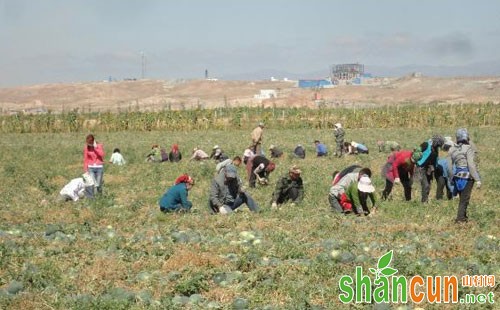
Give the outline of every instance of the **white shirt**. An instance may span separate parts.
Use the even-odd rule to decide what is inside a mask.
[[[110,162],[112,162],[112,164],[120,165],[124,165],[125,163],[125,161],[123,157],[120,153],[113,153],[110,159]]]
[[[85,184],[83,178],[76,178],[72,180],[66,185],[64,187],[60,192],[60,195],[65,195],[70,197],[73,201],[77,201],[81,196],[82,198],[85,190]]]

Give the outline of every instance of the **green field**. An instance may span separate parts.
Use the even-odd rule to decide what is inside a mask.
[[[269,186],[249,190],[262,209],[261,213],[252,215],[246,207],[230,216],[211,215],[208,210],[208,193],[215,166],[214,161],[189,162],[190,151],[197,145],[208,152],[217,143],[231,156],[241,155],[249,143],[251,128],[220,130],[95,132],[96,139],[104,144],[107,160],[115,147],[119,147],[128,163],[123,167],[106,165],[104,177],[104,196],[94,200],[83,200],[76,203],[55,203],[58,192],[71,179],[82,174],[83,149],[86,132],[68,133],[5,133],[0,136],[0,308],[5,309],[204,309],[208,308],[293,309],[324,309],[349,308],[339,301],[339,280],[342,275],[353,275],[356,266],[375,267],[379,256],[394,249],[393,267],[403,276],[493,275],[500,279],[500,242],[498,210],[500,195],[500,158],[498,146],[499,126],[477,126],[468,128],[479,152],[483,188],[474,191],[469,208],[470,224],[454,225],[458,201],[436,201],[434,181],[429,204],[421,205],[419,183],[414,184],[413,201],[404,203],[402,187],[395,186],[392,200],[382,203],[379,212],[369,217],[340,216],[331,212],[327,198],[333,172],[354,163],[370,167],[374,172],[373,180],[379,197],[384,185],[380,170],[388,155],[377,151],[375,140],[397,140],[406,148],[411,148],[437,133],[454,137],[455,125],[444,128],[379,128],[346,129],[346,139],[365,143],[371,150],[369,155],[315,158],[313,140],[318,139],[326,143],[331,154],[335,150],[332,129],[286,129],[271,125],[264,132],[264,147],[276,144],[288,155],[277,161],[277,170],[271,174]],[[302,168],[306,195],[304,202],[296,206],[285,205],[279,210],[270,210],[270,201],[274,183],[294,163]],[[196,184],[188,196],[194,205],[191,214],[161,214],[157,201],[179,174],[186,172],[195,178]],[[143,160],[154,142],[167,147],[177,142],[185,158],[179,163],[148,164]],[[292,159],[289,155],[298,142],[307,147],[306,160]],[[459,308],[457,306],[458,305],[408,304],[405,309]],[[497,288],[460,288],[459,294],[499,292]],[[387,309],[391,306],[351,303],[350,308]],[[475,308],[498,309],[497,303],[477,305],[461,305],[460,309]],[[240,166],[240,176],[246,178],[246,171]]]

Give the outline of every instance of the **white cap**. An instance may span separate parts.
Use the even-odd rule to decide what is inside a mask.
[[[218,144],[217,146],[216,144],[213,148],[214,150],[219,148]]]
[[[338,128],[342,128],[342,127],[341,123],[336,123],[334,126]]]
[[[362,192],[369,193],[373,193],[375,190],[374,186],[372,184],[371,179],[366,175],[364,175],[359,179],[358,184],[358,190]]]

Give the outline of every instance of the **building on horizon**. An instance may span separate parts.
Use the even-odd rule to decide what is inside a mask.
[[[352,80],[356,78],[360,78],[365,75],[364,70],[364,64],[354,63],[356,64],[342,64],[332,65],[331,68],[330,73],[332,81],[347,80]]]

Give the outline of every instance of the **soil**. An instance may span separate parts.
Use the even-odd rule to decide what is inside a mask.
[[[104,111],[114,112],[127,110],[156,111],[167,109],[181,109],[249,106],[280,107],[349,107],[403,104],[478,103],[492,102],[496,104],[500,103],[500,77],[466,77],[444,78],[416,76],[397,78],[377,78],[365,81],[364,85],[342,85],[331,88],[313,89],[297,88],[297,81],[248,81],[174,80],[147,80],[108,82],[98,82],[63,84],[46,84],[9,88],[0,88],[0,100],[1,110],[4,114],[21,112],[30,113],[39,113],[69,111],[89,112]],[[268,99],[255,98],[261,90],[275,90],[276,97]]]

